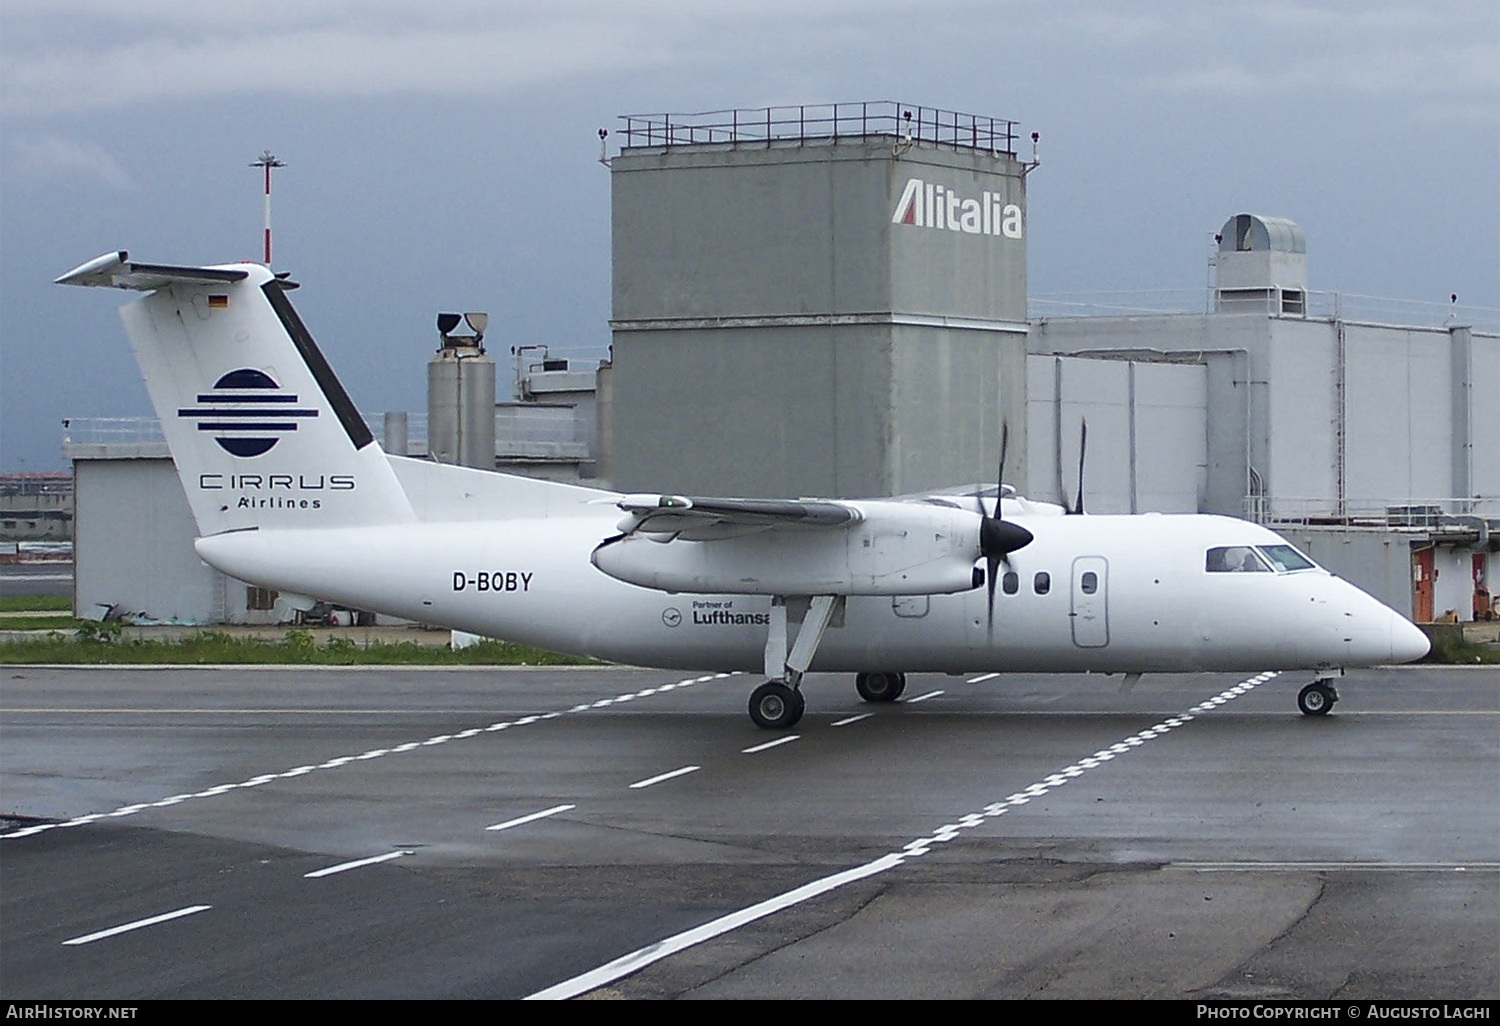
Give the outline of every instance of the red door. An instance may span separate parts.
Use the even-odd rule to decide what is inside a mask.
[[[1429,547],[1413,551],[1413,607],[1415,623],[1432,623],[1433,612],[1434,550]]]

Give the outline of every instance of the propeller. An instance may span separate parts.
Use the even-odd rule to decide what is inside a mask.
[[[1078,477],[1078,490],[1073,508],[1067,511],[1071,515],[1082,515],[1084,511],[1084,470],[1086,449],[1087,429],[1086,417],[1081,422],[1080,445]]]
[[[979,534],[979,550],[986,563],[986,572],[988,628],[992,633],[997,569],[1000,564],[1010,567],[1009,554],[1029,544],[1034,538],[1031,532],[1017,524],[1004,521],[1002,505],[1003,482],[1008,446],[1008,421],[1002,421],[1002,434],[994,511],[993,517],[985,509],[981,490],[976,490],[975,498],[981,518]]]

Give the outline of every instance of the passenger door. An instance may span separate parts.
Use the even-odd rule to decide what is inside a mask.
[[[1070,620],[1072,624],[1072,637],[1076,646],[1086,648],[1106,647],[1109,642],[1107,606],[1108,564],[1103,556],[1082,556],[1074,559],[1072,567]]]

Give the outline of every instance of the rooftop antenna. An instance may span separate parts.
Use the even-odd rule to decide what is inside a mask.
[[[1032,152],[1030,161],[1026,162],[1021,165],[1022,173],[1023,178],[1038,167],[1040,166],[1039,151],[1039,142],[1040,134],[1036,130],[1031,133]]]
[[[600,143],[600,149],[598,162],[607,168],[610,168],[610,161],[607,154],[607,144],[608,130],[601,127],[597,132]]]
[[[248,166],[264,168],[264,264],[269,267],[272,261],[271,204],[271,173],[273,168],[287,166],[267,149]]]
[[[1208,247],[1206,274],[1206,286],[1205,313],[1212,313],[1214,309],[1214,302],[1218,256],[1223,239],[1222,233],[1215,232],[1211,235]]]
[[[900,139],[892,148],[893,157],[899,157],[914,147],[912,122],[912,112],[908,110],[903,110],[901,115],[904,122],[900,130]]]
[[[1445,321],[1445,326],[1453,326],[1457,321],[1457,312],[1456,307],[1458,298],[1456,293],[1450,293],[1450,303],[1448,315]]]

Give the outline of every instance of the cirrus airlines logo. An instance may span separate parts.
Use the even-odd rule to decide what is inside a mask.
[[[933,228],[965,233],[1019,239],[1023,237],[1023,214],[1020,205],[1003,203],[1003,195],[985,190],[979,198],[965,197],[941,185],[918,178],[910,178],[906,183],[892,216],[892,223],[924,228]]]
[[[227,452],[238,457],[256,457],[269,452],[277,443],[281,435],[297,431],[299,420],[315,418],[319,415],[318,409],[298,406],[299,396],[282,390],[276,381],[262,370],[243,368],[228,372],[219,378],[210,391],[196,395],[197,406],[178,409],[178,417],[195,421],[198,431],[211,433],[216,443]]]

